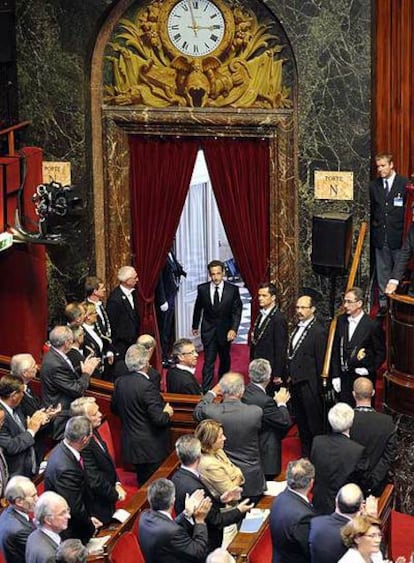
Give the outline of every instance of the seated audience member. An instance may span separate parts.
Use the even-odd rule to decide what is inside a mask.
[[[266,388],[270,382],[272,371],[270,362],[265,359],[256,359],[249,363],[249,375],[250,381],[245,390],[242,401],[247,404],[259,406],[263,412],[262,428],[259,434],[261,459],[266,480],[272,480],[281,472],[281,441],[292,424],[290,416],[286,405],[290,398],[290,393],[283,387],[271,397],[266,392]]]
[[[100,359],[100,363],[96,369],[92,376],[99,378],[110,379],[110,375],[111,367],[114,362],[114,350],[111,341],[103,336],[100,335],[97,329],[98,312],[94,303],[87,302],[83,303],[85,311],[85,319],[82,325],[84,332],[83,354],[87,357],[91,355]]]
[[[85,357],[82,351],[83,350],[84,336],[84,330],[82,326],[72,327],[72,331],[73,341],[70,349],[67,353],[67,356],[71,362],[75,370],[76,374],[80,377],[82,372],[81,369],[81,364],[85,361]]]
[[[88,486],[90,490],[90,499],[88,506],[90,512],[96,516],[104,524],[109,523],[115,510],[116,501],[126,499],[126,492],[122,487],[117,474],[114,462],[108,451],[107,446],[99,433],[99,428],[102,422],[102,415],[94,397],[80,397],[71,403],[71,416],[84,416],[91,422],[93,429],[93,434],[92,438],[82,450],[82,456],[87,476]]]
[[[173,410],[169,404],[165,404],[161,395],[147,375],[149,366],[147,350],[143,346],[135,344],[128,348],[125,359],[129,372],[115,380],[111,406],[113,412],[121,418],[121,447],[124,461],[135,465],[138,484],[142,486],[166,458],[169,452],[169,431]]]
[[[206,393],[195,408],[194,415],[195,419],[199,421],[206,418],[212,418],[222,423],[226,439],[224,449],[231,460],[235,464],[242,470],[245,480],[243,495],[255,502],[259,499],[266,487],[266,483],[260,456],[259,433],[262,428],[263,410],[256,405],[244,404],[241,400],[245,390],[244,379],[241,374],[230,372],[222,377],[217,385]],[[218,403],[214,402],[217,395],[222,395],[222,402]]]
[[[199,489],[203,490],[206,497],[210,496],[208,489],[203,484],[199,474],[199,465],[201,457],[201,444],[198,438],[190,434],[186,434],[178,438],[175,447],[181,466],[173,476],[171,481],[174,483],[176,492],[175,501],[175,511],[177,515],[185,509],[185,504],[186,494],[190,495]],[[237,506],[221,511],[224,506],[221,501],[228,502],[232,501],[235,497],[240,499],[240,491],[238,487],[228,491],[222,495],[220,499],[215,499],[211,495],[212,506],[206,518],[208,533],[209,552],[222,545],[223,538],[223,528],[240,521],[246,512],[250,510],[253,506],[247,499],[241,502]]]
[[[5,375],[0,380],[0,407],[5,413],[4,423],[0,431],[0,446],[3,450],[4,456],[7,462],[9,475],[22,475],[30,477],[36,474],[38,469],[38,462],[36,458],[35,445],[35,437],[40,428],[49,422],[49,414],[43,409],[34,412],[32,416],[26,418],[19,407],[21,401],[24,395],[24,384],[22,378],[9,375]]]
[[[356,403],[354,419],[350,432],[351,439],[365,447],[365,454],[368,458],[369,462],[366,487],[368,492],[376,496],[380,496],[389,480],[389,471],[395,459],[397,434],[395,425],[391,416],[377,412],[370,405],[375,393],[372,382],[368,378],[360,377],[354,381],[353,392]]]
[[[380,550],[382,535],[379,520],[371,516],[363,515],[359,515],[348,522],[342,529],[341,534],[343,542],[348,549],[344,555],[338,561],[338,563],[351,563],[378,562],[383,560]],[[398,557],[396,563],[402,563],[402,561]]]
[[[360,513],[364,506],[364,498],[361,489],[355,484],[349,483],[341,488],[336,496],[335,503],[335,512],[329,515],[317,516],[311,520],[309,540],[311,556],[311,563],[329,563],[338,561],[345,553],[347,549],[342,541],[341,530],[347,523]],[[375,514],[376,512],[376,499],[370,496],[370,502],[375,501]]]
[[[64,497],[69,505],[71,516],[68,528],[62,534],[62,538],[79,538],[85,545],[98,527],[102,526],[102,522],[89,512],[88,505],[90,498],[87,476],[81,452],[86,446],[93,435],[90,421],[86,417],[78,416],[69,419],[65,426],[64,440],[55,447],[50,454],[44,476],[45,490],[52,490]]]
[[[33,511],[37,498],[37,492],[33,483],[29,478],[21,476],[14,476],[10,480],[6,487],[5,493],[5,497],[9,505],[0,515],[0,548],[3,553],[6,563],[25,563],[25,551],[27,539],[35,527],[30,520],[29,515]]]
[[[181,338],[174,343],[172,353],[176,361],[176,365],[168,369],[167,376],[167,392],[174,393],[200,395],[202,394],[202,388],[195,378],[195,374],[197,362],[198,354],[192,341],[186,338]]]
[[[236,561],[230,554],[226,549],[220,548],[216,548],[213,552],[209,554],[206,560],[206,563],[236,563]]]
[[[56,406],[59,402],[62,406],[62,416],[57,417],[53,420],[52,437],[56,440],[61,439],[66,422],[70,404],[73,400],[83,395],[89,384],[91,375],[95,370],[100,361],[99,358],[88,358],[81,362],[81,374],[79,378],[74,368],[67,355],[73,344],[73,335],[71,329],[66,326],[57,326],[52,329],[49,338],[51,347],[48,353],[44,356],[40,371],[40,376],[43,404]]]
[[[196,563],[204,563],[208,550],[208,535],[205,520],[211,506],[211,499],[205,498],[201,490],[194,493],[186,499],[185,509],[174,521],[172,514],[174,506],[175,492],[174,484],[170,480],[164,479],[158,479],[148,486],[148,498],[150,509],[143,512],[139,520],[139,543],[145,558],[146,563],[181,563],[185,561]],[[192,517],[194,525],[189,522]]]
[[[328,435],[321,435],[314,437],[311,453],[311,460],[315,468],[315,483],[313,491],[313,504],[318,514],[329,514],[335,509],[335,495],[344,484],[352,482],[358,484],[364,492],[364,484],[366,480],[366,472],[368,468],[368,460],[364,454],[364,447],[350,439],[350,429],[353,423],[354,415],[353,409],[347,403],[338,403],[328,412],[328,419],[333,432]]]
[[[5,489],[9,478],[8,468],[6,460],[4,456],[2,448],[0,446],[0,498],[3,498]],[[3,425],[6,415],[4,410],[0,409],[0,432]]]
[[[35,518],[38,528],[31,533],[27,541],[26,548],[26,563],[54,563],[57,550],[61,542],[60,533],[67,529],[70,513],[69,508],[65,499],[59,495],[51,491],[45,491],[39,498],[35,506],[34,513]]]
[[[199,423],[195,431],[195,436],[200,440],[202,453],[199,465],[199,472],[202,481],[215,498],[219,498],[228,491],[242,486],[245,481],[243,474],[240,468],[233,464],[226,454],[223,449],[226,438],[223,431],[223,427],[221,423],[212,419],[206,419]]]
[[[286,475],[287,483],[287,488],[275,498],[271,509],[270,520],[270,528],[273,550],[273,563],[309,563],[310,557],[308,540],[311,519],[315,516],[315,512],[307,497],[311,490],[314,482],[315,470],[312,464],[307,459],[301,459],[289,462]]]
[[[85,310],[83,304],[77,302],[73,302],[68,304],[65,308],[64,315],[67,321],[67,325],[71,328],[77,327],[82,325],[84,321],[85,317]]]
[[[56,556],[56,562],[61,563],[87,563],[88,549],[83,545],[81,541],[77,539],[67,539],[61,543],[57,551]]]

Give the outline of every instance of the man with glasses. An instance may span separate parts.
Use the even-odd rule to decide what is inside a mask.
[[[324,432],[323,409],[321,394],[321,375],[323,366],[326,344],[326,332],[323,326],[315,317],[316,309],[311,296],[303,295],[296,302],[296,313],[298,322],[289,339],[287,358],[287,371],[290,385],[292,404],[301,442],[302,456],[308,458],[310,454],[313,437]]]
[[[201,387],[195,378],[195,373],[198,355],[192,340],[183,338],[176,341],[173,346],[173,356],[177,363],[174,367],[170,367],[167,374],[167,392],[174,393],[201,395],[202,391]]]
[[[368,377],[372,382],[375,389],[376,373],[384,361],[386,353],[385,342],[385,335],[379,322],[369,317],[363,310],[363,291],[357,287],[353,287],[346,292],[343,302],[343,306],[345,313],[338,318],[333,347],[331,367],[332,385],[335,391],[339,396],[341,402],[345,402],[354,408],[355,402],[352,392],[355,379],[361,376]]]

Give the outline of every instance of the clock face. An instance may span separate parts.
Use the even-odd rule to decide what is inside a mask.
[[[225,31],[225,21],[222,12],[214,3],[209,0],[180,0],[172,9],[168,17],[167,24],[168,35],[171,42],[178,51],[185,55],[193,57],[200,57],[208,55],[217,49],[220,45],[223,39]]]

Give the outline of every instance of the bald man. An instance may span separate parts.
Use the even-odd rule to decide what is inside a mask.
[[[396,428],[391,416],[377,412],[371,406],[371,402],[374,396],[373,384],[368,378],[360,377],[355,380],[353,387],[353,393],[356,403],[354,420],[350,433],[351,439],[365,447],[365,455],[369,458],[368,479],[367,488],[370,493],[376,496],[380,496],[389,480],[389,471],[394,461],[396,453]]]

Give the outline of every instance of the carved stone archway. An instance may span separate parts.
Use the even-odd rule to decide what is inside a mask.
[[[104,104],[103,92],[104,70],[103,61],[106,47],[119,20],[132,3],[131,0],[121,0],[112,10],[99,33],[92,59],[91,90],[92,112],[93,186],[94,193],[96,265],[97,274],[105,279],[110,286],[116,285],[116,271],[123,265],[131,263],[129,185],[129,157],[128,134],[137,133],[152,136],[219,137],[243,138],[256,137],[269,139],[270,163],[270,203],[269,216],[263,220],[270,220],[270,265],[271,279],[277,283],[284,307],[290,307],[296,298],[298,286],[298,208],[297,204],[296,75],[292,83],[292,107],[287,109],[220,107],[167,107],[159,108],[130,105],[126,106]]]

